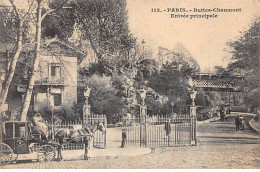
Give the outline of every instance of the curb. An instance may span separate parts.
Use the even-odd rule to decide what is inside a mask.
[[[237,112],[231,112],[231,114],[239,114],[244,115],[255,116],[256,114],[251,113]]]
[[[252,121],[253,123],[254,119],[251,119],[249,122],[249,124],[250,128],[251,128],[255,131],[260,134],[260,129],[257,129],[257,128],[253,126]]]
[[[219,120],[221,118],[219,117],[215,117],[208,119],[204,121],[197,121],[197,124],[206,124],[216,120]]]

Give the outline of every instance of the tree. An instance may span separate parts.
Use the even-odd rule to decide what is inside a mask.
[[[159,72],[158,71],[159,66],[158,66],[157,62],[153,59],[145,59],[143,60],[142,60],[137,63],[137,67],[139,71],[143,73],[143,77],[146,79],[147,79],[152,75],[155,73]]]
[[[118,91],[119,90],[115,89],[112,83],[112,80],[110,76],[102,76],[94,75],[89,78],[87,78],[85,84],[92,88],[91,89],[89,99],[91,107],[91,111],[97,114],[104,114],[108,117],[108,122],[111,123],[113,115],[117,113],[122,114],[124,113],[124,104],[119,97],[116,96]]]
[[[103,58],[112,54],[116,54],[123,50],[129,51],[131,44],[132,40],[130,37],[128,29],[127,20],[126,4],[125,0],[116,0],[112,1],[102,0],[87,0],[89,1],[81,0],[77,0],[72,4],[76,17],[75,26],[80,32],[80,36],[81,40],[88,40],[92,48],[96,54],[99,60]]]
[[[260,56],[259,57],[260,49],[260,18],[258,17],[256,18],[255,18],[249,29],[242,33],[242,34],[238,40],[232,42],[228,42],[228,44],[231,48],[231,59],[232,61],[228,66],[229,71],[235,74],[241,74],[245,76],[245,85],[248,89],[248,90],[245,95],[246,95],[246,104],[249,106],[258,107],[260,106],[259,101],[259,96],[260,92],[259,85],[259,78],[260,70],[259,66]]]
[[[44,0],[37,0],[37,5],[36,9],[37,9],[36,15],[37,17],[36,26],[36,30],[35,41],[36,39],[35,46],[35,56],[33,64],[33,66],[31,74],[29,78],[29,82],[25,97],[22,108],[21,117],[21,121],[25,121],[27,116],[27,114],[30,104],[33,89],[36,75],[35,75],[38,69],[40,53],[41,39],[41,30],[42,20],[48,15],[62,8],[69,0],[58,1],[59,6],[55,9],[49,8],[43,10],[47,11],[43,14],[42,15],[43,3]]]
[[[7,67],[7,73],[3,82],[2,85],[1,93],[0,98],[0,110],[3,110],[2,106],[3,106],[6,100],[8,92],[9,87],[12,81],[15,71],[18,59],[20,55],[23,46],[24,40],[23,36],[25,33],[26,25],[30,16],[31,9],[33,5],[34,1],[28,1],[28,7],[27,11],[20,10],[18,9],[16,4],[15,4],[14,0],[9,0],[10,4],[11,4],[11,8],[7,7],[3,7],[5,8],[1,13],[1,42],[5,45],[7,53],[7,55],[10,54],[6,44],[9,44],[15,42],[15,45],[13,51],[13,55],[10,60],[9,64]]]
[[[227,70],[223,67],[221,66],[220,66],[214,66],[215,73],[221,75]]]
[[[166,95],[169,99],[169,103],[166,105],[168,110],[169,109],[167,113],[170,113],[170,102],[174,101],[176,105],[177,109],[175,109],[175,112],[182,113],[183,109],[185,111],[188,109],[184,109],[189,102],[190,98],[188,89],[189,87],[187,78],[191,75],[192,70],[185,66],[185,67],[180,70],[176,70],[174,62],[163,65],[162,71],[151,76],[148,80],[148,86],[152,88],[153,90],[161,95]]]

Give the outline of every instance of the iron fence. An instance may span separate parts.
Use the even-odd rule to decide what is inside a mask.
[[[196,119],[189,116],[180,116],[176,117],[168,116],[158,116],[151,117],[135,118],[130,118],[126,117],[122,119],[123,126],[122,127],[126,131],[127,136],[126,145],[139,145],[142,147],[164,147],[179,146],[196,144]]]

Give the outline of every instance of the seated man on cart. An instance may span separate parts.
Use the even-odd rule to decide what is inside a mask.
[[[37,136],[38,134],[38,138],[33,138],[38,140],[41,141],[47,141],[48,139],[48,128],[46,124],[47,123],[44,123],[43,119],[40,113],[36,113],[34,117],[32,119],[32,135]]]

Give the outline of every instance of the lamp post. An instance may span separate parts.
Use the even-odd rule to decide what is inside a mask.
[[[91,110],[91,106],[90,108],[88,97],[89,99],[90,91],[91,90],[87,85],[84,91],[85,102],[83,106],[83,128],[85,124],[87,124],[90,117]]]
[[[140,112],[140,118],[141,118],[147,115],[147,107],[145,105],[145,101],[144,101],[146,97],[146,91],[143,87],[141,90],[140,88],[140,96],[142,100],[141,99]]]
[[[195,106],[195,100],[197,91],[195,91],[194,89],[190,91],[190,93],[192,101],[192,106]]]
[[[144,102],[146,95],[146,91],[143,86],[142,90],[141,88],[139,92],[140,94],[140,96],[142,100],[140,106],[140,145],[141,147],[144,143],[145,148],[147,146],[146,137],[146,123],[147,107],[145,105],[145,100]]]
[[[173,108],[175,104],[174,105],[174,101],[172,101],[171,104],[171,111],[173,115]]]
[[[191,144],[193,145],[197,145],[196,132],[197,128],[196,130],[196,108],[197,108],[195,104],[195,100],[197,91],[194,90],[194,87],[190,92],[191,97],[192,101],[192,105],[190,107],[190,117],[192,122],[191,125],[192,123],[191,132]]]
[[[192,105],[190,107],[190,116],[196,118],[196,108],[197,108],[195,104],[195,100],[197,91],[196,92],[193,88],[190,92],[190,94],[192,101]]]
[[[145,104],[144,100],[146,97],[146,91],[143,87],[140,91],[140,96],[142,100],[141,105],[145,106],[143,105]]]

